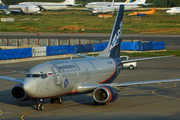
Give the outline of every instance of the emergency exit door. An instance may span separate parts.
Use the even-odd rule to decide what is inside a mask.
[[[52,69],[54,72],[56,76],[56,84],[59,85],[61,84],[61,80],[59,71],[56,69],[58,68],[52,67]]]

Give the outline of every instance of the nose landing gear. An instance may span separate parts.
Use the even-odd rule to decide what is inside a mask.
[[[37,104],[36,108],[39,112],[39,110],[43,111],[44,109],[44,105],[43,107],[44,100],[42,99],[38,99],[38,104]]]

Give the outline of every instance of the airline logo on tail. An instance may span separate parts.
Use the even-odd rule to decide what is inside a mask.
[[[133,0],[128,0],[124,3],[131,3],[132,1]]]
[[[122,34],[122,29],[123,21],[121,21],[119,27],[120,28],[114,36],[114,37],[110,46],[110,48],[109,55],[111,51],[115,46],[118,46],[120,38],[121,38]]]
[[[123,15],[124,7],[125,6],[121,5],[118,12],[115,23],[114,24],[114,25],[110,39],[109,44],[109,52],[108,57],[116,58],[120,56],[120,46],[122,34],[123,19]]]
[[[1,0],[0,1],[0,7],[4,6],[4,5]]]

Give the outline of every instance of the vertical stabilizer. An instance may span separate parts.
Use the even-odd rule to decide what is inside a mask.
[[[109,41],[109,43],[106,49],[99,54],[98,57],[106,57],[119,58],[120,54],[120,48],[122,36],[122,32],[123,18],[124,9],[124,5],[120,5],[116,18],[114,24],[111,34]]]
[[[132,3],[140,3],[145,4],[146,0],[137,0]]]
[[[4,5],[1,0],[0,1],[0,8],[4,6]]]
[[[112,7],[114,7],[114,0],[112,0],[111,8]]]
[[[75,0],[66,0],[62,3],[65,4],[75,4]]]
[[[131,0],[126,0],[125,4],[126,3],[131,3],[133,1]]]

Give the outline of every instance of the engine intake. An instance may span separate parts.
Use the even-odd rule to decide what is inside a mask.
[[[105,103],[112,102],[116,100],[118,96],[118,93],[113,87],[109,86],[101,86],[103,87],[99,87],[94,90],[93,95],[94,100],[99,103]]]
[[[30,100],[29,95],[28,97],[25,91],[24,92],[23,85],[22,84],[18,84],[16,85],[12,88],[10,93],[12,98],[15,100],[20,101],[25,101]]]

